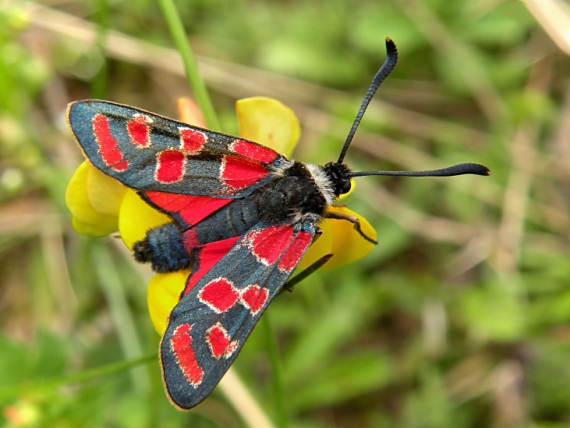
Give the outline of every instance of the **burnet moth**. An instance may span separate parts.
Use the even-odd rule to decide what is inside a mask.
[[[150,263],[155,272],[168,272],[192,268],[179,301],[171,313],[159,350],[166,392],[175,406],[181,409],[191,409],[209,395],[236,357],[264,310],[282,288],[319,232],[318,223],[328,217],[351,221],[364,238],[372,240],[361,232],[356,218],[335,214],[327,211],[337,198],[350,190],[352,178],[372,175],[395,176],[452,176],[464,174],[490,175],[489,170],[480,164],[466,163],[437,170],[415,172],[395,171],[373,171],[353,172],[342,162],[363,115],[376,90],[397,64],[397,48],[390,39],[386,39],[387,56],[366,94],[337,161],[318,166],[290,160],[269,148],[248,140],[192,126],[136,108],[104,101],[86,100],[70,103],[67,113],[69,125],[86,157],[99,170],[136,190],[142,199],[171,218],[174,222],[148,230],[145,239],[133,245],[135,260]]]

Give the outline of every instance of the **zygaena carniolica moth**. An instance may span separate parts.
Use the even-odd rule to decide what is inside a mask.
[[[351,221],[364,239],[373,240],[360,230],[357,218],[327,211],[337,198],[351,189],[351,178],[370,175],[431,176],[451,176],[463,174],[489,175],[489,169],[478,164],[466,163],[438,170],[417,172],[389,171],[353,172],[342,162],[362,117],[374,93],[397,63],[396,44],[386,39],[387,58],[374,78],[365,97],[337,161],[318,166],[287,159],[272,149],[244,139],[192,126],[139,109],[106,101],[86,100],[71,103],[68,108],[68,122],[85,155],[96,168],[134,189],[149,204],[172,218],[172,223],[149,230],[145,239],[136,243],[133,248],[136,260],[150,263],[156,272],[170,272],[188,268],[192,269],[178,303],[170,314],[168,326],[160,344],[160,357],[166,390],[173,403],[179,408],[188,409],[198,404],[211,392],[233,361],[268,304],[282,288],[319,232],[319,221],[328,217]]]

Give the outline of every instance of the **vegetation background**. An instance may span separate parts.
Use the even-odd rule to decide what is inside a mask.
[[[321,164],[336,158],[366,88],[384,57],[384,37],[389,36],[398,44],[400,62],[368,110],[347,161],[354,169],[428,169],[466,161],[480,162],[492,169],[492,177],[459,177],[451,179],[362,178],[347,205],[366,216],[378,230],[379,246],[363,261],[313,275],[292,293],[280,296],[267,311],[273,333],[258,325],[233,367],[268,420],[280,427],[564,427],[570,423],[570,62],[570,7],[560,0],[386,0],[314,0],[248,1],[199,0],[176,3],[226,132],[237,132],[233,106],[237,98],[261,95],[276,97],[294,109],[304,130],[294,158]],[[175,98],[191,94],[160,8],[155,1],[3,0],[0,4],[0,376],[0,419],[5,427],[211,427],[272,426],[262,419],[246,422],[242,418],[256,414],[249,404],[230,404],[231,393],[218,391],[189,413],[176,412],[165,398],[156,359],[131,366],[121,363],[156,354],[158,340],[146,312],[145,284],[151,272],[134,264],[115,238],[89,239],[72,231],[64,201],[66,183],[82,158],[65,124],[63,113],[68,101],[90,97],[105,98],[175,117]],[[277,342],[279,359],[270,356],[272,338]]]

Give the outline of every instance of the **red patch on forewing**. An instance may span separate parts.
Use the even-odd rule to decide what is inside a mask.
[[[256,314],[262,309],[266,302],[268,298],[269,293],[267,289],[259,286],[257,284],[253,284],[248,286],[241,291],[240,302],[246,307],[250,309],[252,315]]]
[[[178,213],[189,227],[195,225],[214,212],[233,201],[232,199],[223,199],[204,196],[198,196],[184,195],[160,192],[146,192],[146,195],[152,202],[163,210],[172,213]]]
[[[155,180],[163,184],[169,184],[181,181],[183,179],[185,170],[186,158],[184,154],[177,150],[167,150],[157,154],[157,159],[155,175]]]
[[[188,293],[208,271],[224,257],[240,237],[235,237],[210,243],[203,246],[196,252],[194,253],[194,257],[198,257],[198,268],[193,272],[189,278],[184,291],[184,295]],[[197,239],[195,235],[195,229],[190,229],[184,233],[183,238],[185,247],[189,251],[196,246]]]
[[[96,114],[92,120],[92,126],[101,157],[104,163],[108,166],[120,172],[128,169],[128,161],[123,159],[123,154],[118,147],[118,144],[111,132],[108,120],[103,114]]]
[[[182,324],[176,328],[170,340],[170,346],[180,368],[188,382],[196,388],[202,381],[204,373],[197,360],[192,345],[192,338],[189,333],[192,328],[192,325],[186,324]]]
[[[213,356],[218,359],[223,356],[227,358],[233,354],[237,348],[239,343],[238,341],[231,341],[226,329],[218,322],[207,331],[207,341]]]
[[[262,178],[268,175],[268,170],[260,163],[258,161],[246,158],[231,156],[224,156],[221,168],[221,179],[226,187],[237,190],[245,188],[256,183]]]
[[[129,163],[127,160],[123,160],[123,161],[116,163],[112,168],[119,172],[125,171],[128,169]]]
[[[311,243],[313,235],[307,232],[299,232],[295,237],[289,248],[280,260],[279,263],[278,268],[283,271],[291,271],[299,262],[302,256],[308,247]]]
[[[231,144],[230,150],[238,154],[264,162],[268,163],[273,161],[278,155],[275,151],[267,147],[261,146],[247,141],[241,140],[236,140]]]
[[[132,144],[137,147],[144,148],[149,147],[151,143],[149,123],[152,123],[152,119],[150,117],[140,114],[136,114],[127,124],[127,130]]]
[[[234,284],[225,278],[218,278],[211,281],[200,290],[198,294],[200,301],[210,307],[215,313],[223,313],[232,307],[238,300],[240,296],[239,291],[232,285]]]
[[[252,232],[248,237],[248,244],[253,254],[258,260],[260,262],[267,266],[273,265],[277,260],[286,248],[288,248],[293,234],[293,228],[288,225],[284,225],[280,226],[273,226]]]
[[[194,154],[199,152],[203,147],[207,140],[205,133],[195,130],[189,128],[185,128],[179,127],[180,137],[180,149],[187,154]]]

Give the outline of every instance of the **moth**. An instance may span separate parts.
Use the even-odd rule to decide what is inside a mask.
[[[230,366],[265,309],[282,288],[319,232],[319,222],[328,217],[350,221],[365,239],[372,240],[361,231],[357,219],[347,215],[336,214],[327,210],[339,196],[351,190],[351,178],[372,175],[433,176],[451,176],[463,174],[489,175],[489,170],[482,165],[467,163],[438,170],[414,172],[396,171],[371,171],[353,172],[342,162],[370,100],[397,63],[397,48],[390,39],[386,39],[387,56],[367,92],[337,161],[321,166],[290,160],[269,148],[248,140],[192,126],[139,109],[106,101],[84,100],[70,103],[67,113],[68,123],[84,155],[96,168],[138,192],[142,199],[171,218],[174,222],[148,230],[145,239],[133,244],[134,258],[140,262],[148,262],[156,272],[169,272],[192,268],[179,301],[172,311],[159,350],[165,388],[172,403],[180,409],[189,409],[201,402],[213,389]]]

